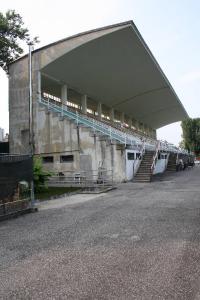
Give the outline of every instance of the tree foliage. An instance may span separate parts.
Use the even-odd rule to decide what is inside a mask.
[[[192,151],[196,154],[194,155],[200,155],[200,118],[193,119],[189,118],[189,119],[184,120],[181,125],[182,126],[183,134],[183,139],[184,145],[187,150]]]
[[[47,187],[46,183],[49,177],[52,176],[52,173],[47,171],[44,171],[43,168],[42,162],[40,157],[34,157],[33,171],[34,179],[34,186],[35,192],[39,192],[43,190],[47,189]]]
[[[21,16],[18,14],[13,10],[9,10],[4,14],[0,12],[0,67],[2,67],[4,71],[8,72],[8,65],[15,60],[20,57],[23,52],[23,50],[19,45],[21,41],[25,41],[27,43],[31,42],[30,41],[30,36],[27,28],[24,27],[24,23]],[[37,38],[34,38],[33,41],[37,43]]]

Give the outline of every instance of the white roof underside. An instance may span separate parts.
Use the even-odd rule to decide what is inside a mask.
[[[76,89],[83,94],[86,94],[94,99],[128,115],[133,118],[156,129],[171,123],[185,119],[188,115],[170,84],[143,40],[141,36],[132,22],[115,26],[114,31],[97,37],[96,30],[89,33],[95,37],[86,43],[83,37],[83,43],[79,46],[63,55],[50,63],[40,71],[62,82],[66,82],[69,87]],[[48,46],[54,48],[54,44]],[[104,30],[105,28],[98,31]]]

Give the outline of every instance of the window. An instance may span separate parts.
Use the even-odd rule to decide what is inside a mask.
[[[63,163],[73,162],[74,160],[74,156],[72,155],[64,155],[60,156],[60,162]]]
[[[134,160],[135,156],[134,153],[128,152],[128,160]]]
[[[44,164],[45,163],[53,163],[54,161],[54,157],[52,156],[47,156],[42,158]]]
[[[142,160],[141,159],[141,153],[136,153],[136,159]]]

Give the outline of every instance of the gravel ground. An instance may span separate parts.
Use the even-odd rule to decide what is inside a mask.
[[[43,203],[39,212],[0,223],[0,299],[91,299],[143,299],[147,300],[168,299],[200,299],[200,166],[193,169],[169,176],[162,182],[154,182],[150,184],[129,183],[120,185],[117,190],[98,196],[75,195],[65,199],[53,200]]]

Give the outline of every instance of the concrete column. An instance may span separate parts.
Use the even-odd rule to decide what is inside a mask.
[[[82,95],[81,100],[81,110],[83,114],[87,114],[87,95]]]
[[[136,119],[134,122],[134,125],[137,131],[139,130],[139,123]]]
[[[102,105],[99,101],[98,103],[97,109],[98,115],[98,117],[101,121],[102,117]]]
[[[157,139],[157,131],[154,129],[153,128],[154,138]]]
[[[38,93],[39,101],[41,101],[42,94],[41,93],[41,73],[42,72],[38,71]]]
[[[131,128],[132,124],[132,118],[129,118],[128,121],[129,128]]]
[[[67,85],[63,85],[61,88],[61,100],[64,105],[67,105]]]
[[[114,109],[112,107],[110,110],[110,120],[114,122]]]
[[[121,112],[121,123],[123,124],[125,121],[125,116],[124,112]]]
[[[141,129],[144,134],[145,132],[145,126],[142,122]]]
[[[145,131],[146,129],[146,135],[150,136],[150,131],[149,126],[146,125]]]
[[[141,122],[138,122],[138,129],[140,132],[143,131],[142,124]]]
[[[132,119],[132,125],[137,131],[137,121],[134,119]]]

